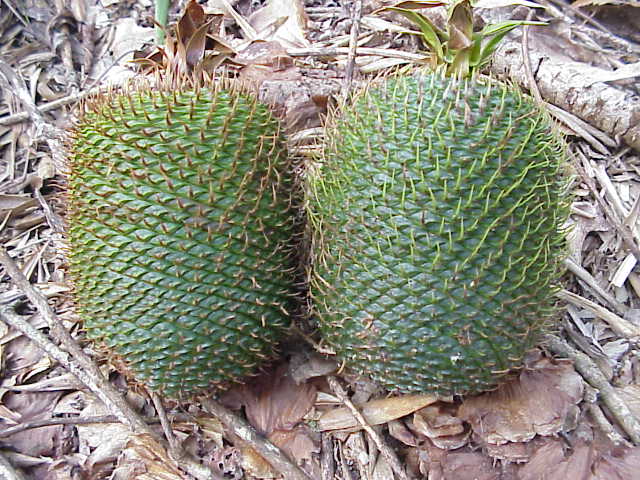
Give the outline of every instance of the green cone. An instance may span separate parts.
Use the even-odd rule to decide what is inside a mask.
[[[279,126],[267,107],[236,88],[194,89],[173,91],[165,88],[133,88],[128,93],[109,95],[93,100],[76,127],[71,144],[68,201],[68,233],[70,273],[75,286],[77,307],[89,337],[105,344],[139,381],[156,391],[172,396],[188,395],[202,389],[241,380],[274,353],[275,346],[289,322],[288,314],[294,293],[293,246],[296,230],[293,201],[294,183]]]
[[[330,120],[324,163],[310,179],[308,214],[316,253],[311,277],[311,290],[325,341],[352,370],[369,375],[392,391],[450,394],[474,393],[493,388],[509,371],[520,366],[524,354],[538,342],[554,313],[554,294],[564,248],[562,225],[568,212],[561,166],[564,159],[560,143],[546,118],[532,101],[514,89],[487,78],[459,81],[436,74],[416,74],[412,76],[396,76],[357,95]]]

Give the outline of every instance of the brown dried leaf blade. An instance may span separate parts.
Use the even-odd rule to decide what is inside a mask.
[[[548,359],[542,359],[533,366],[522,371],[518,378],[505,384],[496,391],[465,399],[459,410],[460,418],[470,423],[474,431],[474,436],[485,443],[500,445],[509,442],[522,442],[532,439],[536,434],[551,435],[561,431],[566,418],[575,409],[583,394],[583,382],[570,363],[554,363]]]

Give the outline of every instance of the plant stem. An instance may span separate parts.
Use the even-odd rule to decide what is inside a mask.
[[[165,35],[165,30],[168,20],[168,14],[170,2],[172,0],[156,0],[155,10],[156,34],[156,41],[158,45],[162,45],[164,43]]]

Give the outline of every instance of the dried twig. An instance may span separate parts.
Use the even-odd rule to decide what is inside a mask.
[[[67,351],[63,351],[32,325],[14,311],[14,307],[7,305],[0,306],[0,317],[9,325],[17,329],[75,376],[94,393],[121,422],[128,426],[134,433],[147,435],[162,446],[161,439],[131,407],[81,348],[62,324],[47,302],[46,298],[35,288],[30,283],[6,252],[4,248],[0,246],[0,262],[15,284],[21,289],[47,322],[51,332]],[[170,450],[171,457],[179,467],[200,479],[216,478],[212,471],[199,464],[196,460]]]
[[[310,478],[297,466],[288,459],[284,453],[270,442],[258,435],[256,431],[245,421],[231,411],[212,399],[204,399],[201,404],[205,410],[216,417],[235,435],[252,448],[288,480],[310,480]]]
[[[615,299],[612,295],[607,292],[600,286],[589,272],[568,258],[564,260],[564,265],[575,275],[584,282],[586,283],[588,287],[605,301],[611,305],[617,312],[624,315],[630,308]]]
[[[355,0],[353,6],[351,18],[352,22],[349,43],[349,48],[342,93],[343,97],[347,96],[350,90],[353,79],[355,64],[356,53],[362,13],[362,0]]]
[[[634,339],[640,337],[640,327],[639,327],[610,311],[604,307],[574,293],[566,290],[563,290],[557,293],[557,297],[582,308],[586,308],[604,321],[619,335],[628,339]]]
[[[38,106],[37,109],[41,114],[66,106],[74,104],[95,93],[99,90],[94,89],[92,90],[87,90],[60,98],[58,99]],[[29,120],[31,116],[29,110],[11,115],[0,117],[0,126],[9,126]]]
[[[109,423],[121,423],[115,415],[95,415],[97,416],[79,417],[58,417],[28,422],[23,422],[0,431],[0,438],[7,437],[26,430],[56,425],[79,425]],[[193,416],[185,414],[172,416],[173,421],[186,422],[192,420]],[[143,418],[147,424],[155,424],[160,423],[160,419],[157,417],[144,416]]]
[[[585,354],[576,350],[563,340],[557,337],[551,335],[547,337],[546,345],[555,353],[573,359],[576,369],[590,385],[598,390],[604,404],[609,410],[623,430],[627,434],[634,444],[640,445],[640,423],[633,415],[624,401],[620,398],[606,378],[594,362]]]
[[[7,480],[27,480],[27,477],[14,467],[12,465],[6,457],[0,452],[0,479]]]
[[[590,403],[587,408],[590,415],[594,422],[613,443],[617,445],[624,445],[626,442],[622,435],[620,435],[606,417],[600,406],[596,403]]]
[[[28,422],[24,422],[0,431],[0,438],[7,437],[27,430],[57,425],[80,425],[91,424],[114,423],[119,423],[119,419],[114,415],[99,415],[101,416],[81,417],[70,417],[52,418],[41,420]]]
[[[529,25],[523,25],[523,33],[521,46],[522,50],[523,64],[525,71],[525,75],[527,79],[529,90],[539,105],[543,102],[542,96],[539,89],[532,71],[529,47]],[[534,11],[530,9],[526,19],[529,22],[533,17]]]
[[[389,58],[397,58],[413,62],[425,61],[425,55],[415,53],[392,49],[365,47],[359,47],[357,51],[359,55],[368,55],[379,56]],[[310,48],[288,49],[287,54],[294,57],[317,56],[328,56],[335,57],[341,55],[348,55],[350,51],[348,47],[337,47],[333,48]]]
[[[158,415],[163,431],[172,451],[177,453],[181,451],[182,449],[180,445],[177,441],[172,429],[171,425],[168,419],[161,399],[156,393],[152,392],[151,394],[151,398]]]
[[[67,351],[67,353],[48,340],[45,336],[7,306],[3,306],[3,315],[7,321],[29,338],[72,373],[104,402],[112,413],[135,432],[146,433],[155,436],[134,410],[128,405],[114,387],[105,379],[103,374],[88,356],[83,352],[81,348],[62,324],[49,305],[45,297],[33,287],[6,252],[4,248],[0,246],[0,262],[16,285],[27,297],[45,319],[51,330],[51,334],[56,338]]]
[[[629,227],[620,220],[613,209],[601,196],[592,178],[587,174],[585,169],[578,160],[572,163],[579,174],[582,180],[587,186],[593,196],[602,208],[608,219],[612,224],[616,230],[621,236],[628,250],[638,259],[640,259],[640,249],[636,243],[633,235]],[[582,152],[578,151],[578,153],[584,163],[588,161]]]
[[[320,460],[322,480],[334,480],[335,476],[335,467],[333,447],[333,442],[331,436],[328,434],[323,432],[321,435],[321,456]]]
[[[327,378],[331,389],[345,406],[349,409],[358,422],[368,434],[387,461],[396,475],[402,480],[408,480],[407,474],[401,465],[397,456],[393,450],[384,442],[378,434],[367,422],[359,410],[355,406],[348,397],[346,393],[338,381],[334,376],[328,376]]]

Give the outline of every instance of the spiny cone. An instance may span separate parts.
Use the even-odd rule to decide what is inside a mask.
[[[474,393],[493,388],[512,369],[521,365],[524,354],[536,344],[554,312],[554,294],[564,242],[561,227],[567,212],[561,168],[563,157],[560,142],[537,107],[516,90],[490,79],[459,81],[433,74],[416,74],[412,76],[396,76],[359,94],[330,121],[324,163],[310,181],[308,215],[317,252],[310,282],[324,340],[352,370],[371,376],[391,391],[451,394]]]
[[[71,144],[68,201],[68,233],[70,273],[75,285],[77,307],[89,337],[103,343],[121,359],[138,380],[158,392],[177,397],[242,379],[273,354],[275,345],[289,321],[287,311],[294,292],[292,245],[296,230],[293,200],[294,185],[277,119],[273,118],[268,107],[236,88],[189,89],[169,91],[167,87],[136,87],[123,94],[111,94],[93,100],[75,128]]]

